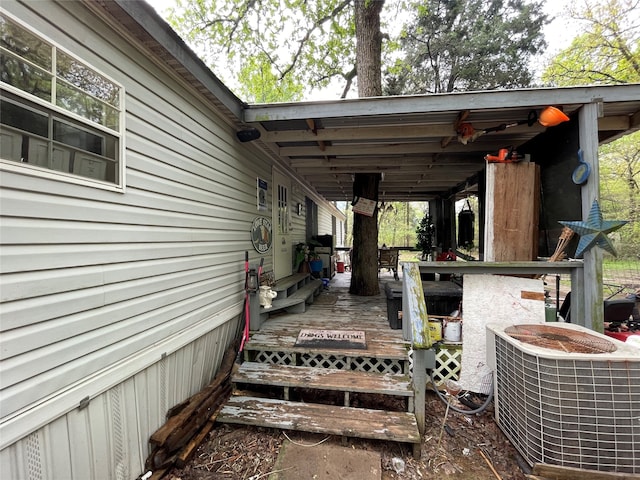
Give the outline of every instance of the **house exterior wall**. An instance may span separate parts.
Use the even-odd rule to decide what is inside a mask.
[[[54,172],[37,176],[14,162],[1,161],[0,184],[1,299],[0,478],[133,478],[141,473],[148,450],[148,437],[163,423],[167,409],[201,389],[216,374],[224,349],[236,335],[242,306],[244,278],[244,251],[250,251],[252,263],[259,257],[250,244],[249,225],[258,214],[256,202],[256,177],[271,178],[271,162],[256,146],[237,142],[234,125],[142,47],[116,31],[80,2],[6,2],[2,3],[3,12],[22,21],[38,33],[120,83],[125,91],[125,186],[120,191],[67,182]]]

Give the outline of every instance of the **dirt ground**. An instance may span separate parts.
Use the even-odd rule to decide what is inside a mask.
[[[285,476],[279,476],[278,455],[284,442],[307,446],[288,453],[288,460],[304,464],[309,480],[326,477],[310,473],[324,468],[317,463],[322,456],[313,455],[308,452],[332,446],[348,448],[331,448],[331,454],[337,463],[336,455],[353,456],[357,451],[369,452],[381,458],[381,477],[374,476],[369,472],[363,471],[361,476],[346,473],[332,478],[364,479],[380,478],[384,480],[403,479],[476,480],[525,480],[525,474],[530,472],[526,463],[507,439],[494,421],[492,404],[482,415],[466,416],[450,410],[447,415],[446,428],[442,428],[446,405],[432,393],[427,393],[426,406],[426,429],[421,448],[421,458],[415,461],[410,445],[348,438],[344,443],[341,437],[250,427],[218,424],[195,453],[190,463],[181,469],[174,469],[165,478],[172,480],[213,480],[217,479],[252,480],[266,479],[279,480]],[[341,464],[358,465],[356,458],[341,458]]]

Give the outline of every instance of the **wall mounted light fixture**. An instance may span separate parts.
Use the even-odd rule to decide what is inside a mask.
[[[236,132],[236,136],[240,142],[244,143],[259,139],[261,135],[260,131],[256,128],[248,128]]]

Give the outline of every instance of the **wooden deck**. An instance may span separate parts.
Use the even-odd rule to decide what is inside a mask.
[[[231,378],[237,391],[220,413],[218,421],[365,438],[372,438],[413,444],[415,454],[419,452],[420,437],[414,413],[414,393],[409,374],[409,347],[402,337],[402,330],[392,330],[388,320],[384,283],[394,281],[393,272],[380,274],[381,287],[379,296],[359,297],[348,294],[350,273],[338,273],[329,284],[302,313],[273,313],[250,338],[245,347],[244,362]],[[349,348],[305,347],[295,345],[300,329],[365,331],[366,349]],[[375,396],[393,396],[402,399],[403,411],[386,411],[382,408],[363,408],[351,405],[351,394],[371,394]],[[310,401],[308,395],[302,403],[297,396],[289,393],[309,389],[335,393],[336,405]]]

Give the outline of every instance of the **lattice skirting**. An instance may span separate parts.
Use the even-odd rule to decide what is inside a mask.
[[[380,358],[340,356],[327,354],[309,353],[292,353],[265,351],[254,351],[252,360],[256,362],[268,363],[280,365],[288,365],[347,370],[381,373],[405,373],[405,367],[406,361]]]
[[[438,385],[448,379],[458,380],[461,371],[462,351],[462,345],[452,345],[440,344],[436,350],[436,367],[434,373],[434,380]]]

